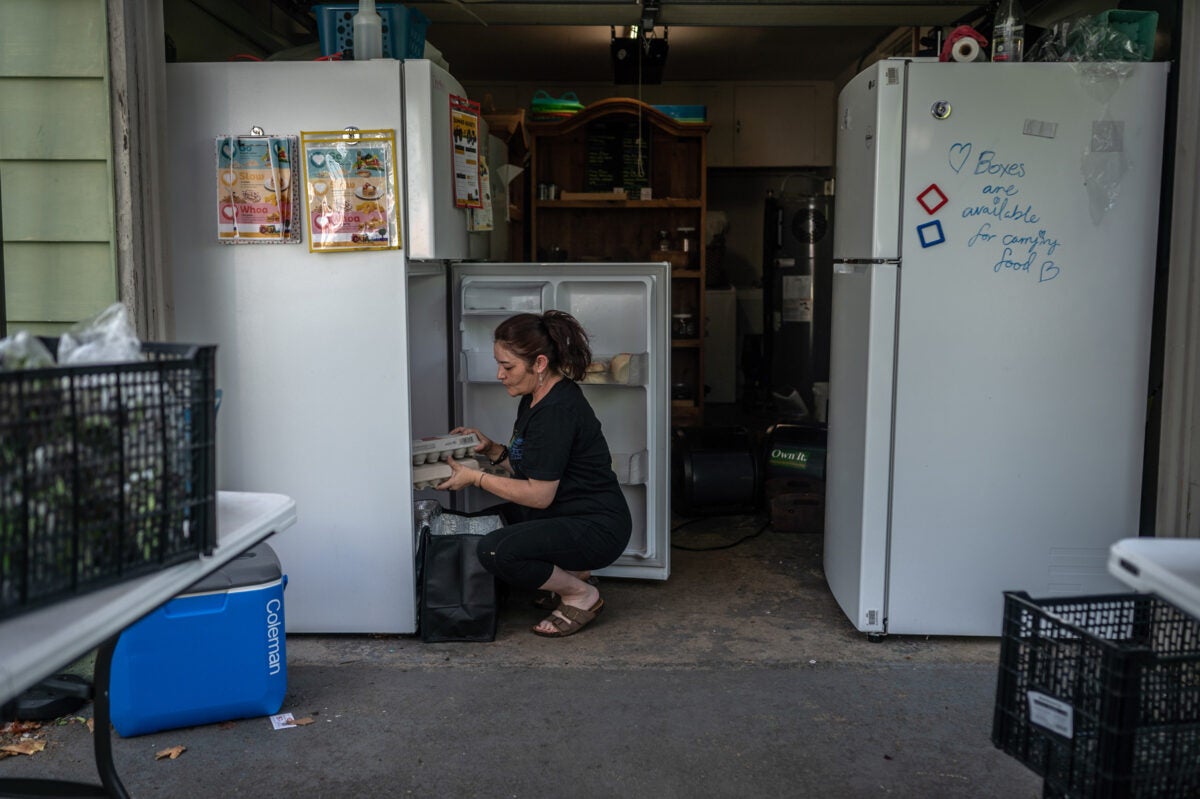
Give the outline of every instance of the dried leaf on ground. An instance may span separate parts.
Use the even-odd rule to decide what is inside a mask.
[[[155,759],[158,760],[168,758],[173,760],[178,758],[182,753],[186,751],[186,747],[181,745],[176,746],[158,751],[155,755]]]
[[[22,721],[19,720],[0,725],[0,735],[18,735],[39,729],[43,726],[40,722],[30,721]]]
[[[86,720],[86,725],[89,731],[94,733],[94,719],[90,718]]]
[[[7,752],[11,754],[18,754],[31,755],[37,752],[44,750],[47,742],[40,740],[26,740],[0,746],[0,751]]]
[[[315,723],[313,717],[305,717],[298,719],[293,719],[291,723],[297,726],[304,726]]]
[[[227,721],[219,724],[218,728],[222,730],[226,730],[234,728],[236,726],[236,722],[232,721]]]

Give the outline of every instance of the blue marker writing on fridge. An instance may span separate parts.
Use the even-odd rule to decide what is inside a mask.
[[[985,204],[965,207],[962,213],[962,218],[967,218],[984,215],[992,216],[998,219],[1033,224],[1040,222],[1040,217],[1033,210],[1031,204],[1012,203],[1010,208],[1010,198],[993,196],[991,205]]]
[[[985,222],[980,227],[976,233],[969,238],[967,247],[974,247],[976,243],[981,242],[985,243],[989,242],[999,234],[990,233],[991,223]]]
[[[974,171],[975,175],[985,174],[994,176],[1001,175],[1020,178],[1025,176],[1025,170],[1023,162],[1004,163],[995,161],[996,151],[984,150],[979,154]]]
[[[1045,230],[1040,230],[1034,235],[1022,235],[1004,234],[1001,243],[1006,246],[1027,245],[1030,254],[1036,254],[1040,248],[1045,247],[1046,256],[1052,255],[1059,246],[1059,241],[1054,238],[1048,237]]]

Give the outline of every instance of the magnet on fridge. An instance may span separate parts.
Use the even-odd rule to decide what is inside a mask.
[[[930,185],[916,198],[922,207],[930,214],[934,213],[947,203],[948,199],[935,183]]]
[[[927,248],[944,242],[945,238],[943,230],[939,220],[935,220],[916,227],[922,248]]]

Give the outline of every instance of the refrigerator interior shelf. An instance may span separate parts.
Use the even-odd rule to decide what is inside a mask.
[[[448,478],[452,473],[452,467],[444,460],[431,463],[425,463],[413,467],[413,489],[433,488]],[[455,460],[462,465],[468,468],[476,469],[480,468],[479,462],[473,458],[460,458]]]
[[[529,283],[505,282],[475,282],[464,287],[463,300],[463,315],[500,315],[507,316],[519,313],[542,313],[547,304],[551,284],[543,282]]]
[[[650,560],[656,556],[649,542],[644,543],[642,547],[635,549],[631,541],[630,547],[623,552],[623,557],[630,558],[637,560]]]
[[[646,449],[640,452],[628,453],[611,453],[612,466],[620,484],[625,485],[641,485],[647,483],[649,468],[649,453]]]
[[[593,385],[646,386],[649,376],[649,353],[620,353],[615,355],[594,356],[593,364],[595,371],[589,372],[581,382],[582,384]],[[465,375],[465,382],[496,382],[497,366],[493,351],[468,350],[461,353],[463,367],[460,371],[460,375]]]

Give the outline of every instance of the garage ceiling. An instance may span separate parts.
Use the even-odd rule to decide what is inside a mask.
[[[977,23],[986,17],[987,3],[976,0],[919,1],[901,0],[656,0],[615,2],[608,0],[434,0],[406,3],[431,19],[426,39],[444,55],[457,79],[468,82],[491,81],[610,82],[613,74],[609,52],[612,26],[619,30],[647,19],[654,23],[653,35],[667,38],[670,48],[662,79],[673,82],[728,80],[829,80],[841,75],[901,28],[936,26],[948,27],[967,19]],[[180,60],[223,60],[240,51],[264,57],[312,58],[317,36],[308,8],[318,4],[312,0],[164,0],[164,20]],[[1030,0],[1024,4],[1031,15],[1046,9],[1086,5],[1086,0]],[[227,31],[232,41],[223,44],[215,30]]]

